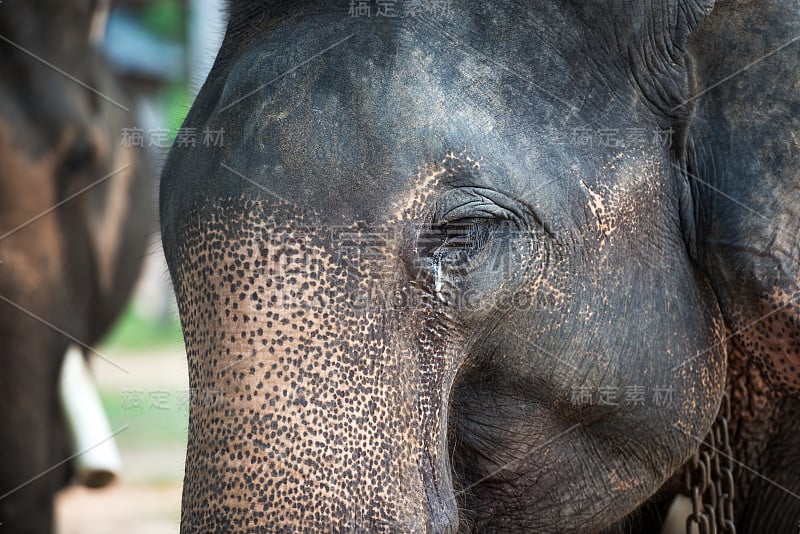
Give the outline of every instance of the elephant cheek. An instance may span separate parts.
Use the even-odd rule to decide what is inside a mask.
[[[364,283],[362,275],[347,268],[315,232],[280,231],[258,204],[248,203],[234,207],[241,225],[231,228],[232,214],[225,211],[203,214],[201,227],[193,230],[182,251],[176,281],[190,369],[190,385],[196,396],[191,408],[182,525],[187,532],[258,528],[305,531],[444,531],[456,516],[445,447],[445,403],[449,389],[445,359],[424,366],[418,353],[396,334],[397,318],[354,306],[349,297]]]

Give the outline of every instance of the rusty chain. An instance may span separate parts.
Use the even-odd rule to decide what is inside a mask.
[[[735,534],[733,504],[735,493],[733,477],[733,462],[729,439],[728,422],[730,418],[730,403],[728,395],[724,393],[718,414],[706,439],[698,448],[685,469],[685,486],[692,503],[692,512],[686,520],[686,534],[720,534],[724,533]]]

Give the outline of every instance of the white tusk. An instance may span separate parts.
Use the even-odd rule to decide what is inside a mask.
[[[102,406],[97,388],[81,349],[72,344],[66,352],[60,375],[59,388],[59,395],[73,453],[84,451],[73,459],[78,482],[91,488],[99,488],[108,485],[118,477],[121,471],[121,459],[115,441],[109,438],[112,434],[109,422]]]

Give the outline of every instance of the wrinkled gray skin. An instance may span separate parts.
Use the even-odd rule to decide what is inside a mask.
[[[226,129],[225,145],[200,152],[174,148],[163,175],[161,205],[163,240],[178,298],[187,346],[191,385],[199,395],[192,405],[181,531],[492,532],[656,532],[680,479],[683,465],[708,432],[726,387],[733,398],[733,454],[786,489],[738,471],[737,518],[741,531],[792,531],[800,518],[799,502],[786,492],[798,490],[798,302],[798,45],[790,45],[727,81],[723,78],[800,34],[800,10],[795,2],[579,1],[560,2],[452,2],[452,15],[350,18],[346,6],[307,2],[232,2],[231,20],[219,57],[186,122],[187,127]],[[644,131],[645,137],[618,144],[601,141],[604,129]],[[669,143],[653,141],[653,132],[673,130]],[[575,129],[588,129],[594,143],[581,143]],[[662,387],[673,391],[670,400],[653,398]]]
[[[63,356],[72,338],[89,345],[98,341],[121,311],[135,283],[153,224],[153,172],[140,153],[120,146],[122,128],[135,126],[132,114],[122,110],[6,42],[0,40],[0,300],[0,497],[0,532],[41,533],[52,532],[52,501],[56,491],[67,483],[71,465],[62,462],[76,451],[70,451],[57,397],[57,379]],[[0,35],[65,71],[115,101],[129,105],[104,61],[88,42],[89,22],[96,3],[87,0],[49,1],[5,0],[0,6]],[[67,202],[70,197],[116,170],[120,172]],[[12,490],[45,472],[46,474],[10,494]]]

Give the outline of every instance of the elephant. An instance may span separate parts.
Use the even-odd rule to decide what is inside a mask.
[[[66,417],[59,402],[59,374],[69,348],[88,354],[126,305],[156,226],[155,173],[143,152],[121,146],[122,129],[136,126],[120,85],[89,35],[97,30],[105,3],[85,0],[34,1],[10,0],[0,4],[0,245],[0,426],[0,530],[18,533],[53,532],[53,498],[76,472],[75,461],[88,451],[72,451]],[[100,478],[86,481],[92,486],[105,483]]]
[[[746,532],[793,532],[800,519],[800,411],[800,311],[798,283],[800,6],[786,0],[690,0],[523,2],[508,0],[441,2],[292,2],[231,0],[223,45],[183,127],[225,132],[225,143],[200,151],[173,146],[162,175],[159,204],[163,245],[181,314],[192,392],[182,508],[181,532],[568,532],[585,533],[658,532],[671,502],[680,495],[696,499],[688,521]],[[711,499],[704,481],[725,475],[723,491]]]

